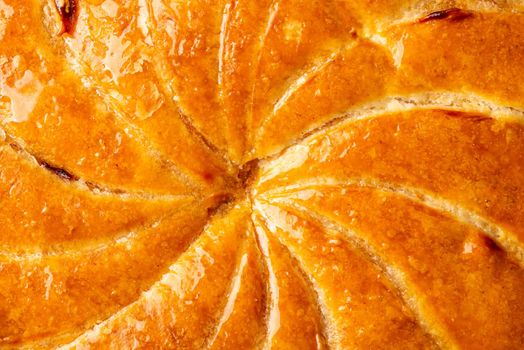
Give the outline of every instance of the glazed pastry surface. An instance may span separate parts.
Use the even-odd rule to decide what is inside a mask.
[[[524,341],[524,4],[517,0],[456,1],[396,0],[0,0],[0,349],[523,349]]]

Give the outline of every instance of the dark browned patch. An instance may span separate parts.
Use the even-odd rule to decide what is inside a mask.
[[[213,196],[211,205],[207,208],[208,214],[208,216],[213,216],[223,208],[225,207],[235,199],[234,195],[230,193],[220,193]]]
[[[453,117],[460,117],[464,115],[464,113],[460,111],[446,110],[445,111],[445,112],[448,116]]]
[[[471,113],[459,111],[449,110],[444,110],[445,114],[450,117],[455,118],[461,118],[469,120],[475,122],[479,122],[493,119],[488,115]]]
[[[9,145],[13,150],[17,152],[21,152],[23,151],[21,147],[17,143],[13,142],[9,143]]]
[[[500,251],[502,250],[494,240],[487,236],[483,235],[481,237],[483,242],[488,249],[492,251]]]
[[[240,183],[244,188],[250,185],[253,180],[258,168],[259,159],[254,159],[247,162],[240,167],[238,174],[238,178],[240,182]]]
[[[424,23],[429,21],[446,19],[450,21],[458,21],[463,20],[472,16],[474,14],[471,12],[462,10],[458,8],[452,8],[434,12],[433,12],[418,20],[419,23]]]
[[[212,183],[215,178],[215,175],[213,173],[209,172],[203,172],[202,174],[202,178],[208,183]]]
[[[72,34],[75,29],[78,16],[78,0],[55,0],[55,4],[58,11],[61,17],[62,23],[62,29],[60,35],[67,33],[68,34]]]
[[[72,181],[77,181],[78,177],[70,173],[66,170],[62,168],[56,167],[44,161],[39,161],[39,164],[46,169],[52,172],[59,177],[65,180]]]
[[[47,170],[48,170],[58,176],[62,179],[70,181],[78,181],[79,179],[78,177],[70,173],[65,169],[54,166],[43,160],[34,155],[30,155],[35,159],[38,164]],[[14,142],[10,142],[9,145],[15,152],[20,153],[27,153],[18,143]]]
[[[107,192],[109,191],[105,189],[99,185],[95,183],[88,181],[84,181],[85,185],[92,191],[96,193]],[[126,193],[124,190],[116,188],[117,189],[112,189],[111,188],[110,193],[116,195],[121,195]],[[77,176],[72,175],[75,177]]]

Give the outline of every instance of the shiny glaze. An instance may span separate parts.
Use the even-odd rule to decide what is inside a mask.
[[[510,1],[497,4],[462,1],[187,0],[0,0],[0,348],[127,349],[393,349],[518,349],[524,347],[524,206],[524,84],[524,19],[522,6]]]

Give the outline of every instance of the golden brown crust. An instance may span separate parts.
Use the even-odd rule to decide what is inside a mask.
[[[524,206],[524,19],[519,1],[416,0],[402,1],[195,0],[187,1],[127,0],[0,0],[0,348],[259,349],[376,349],[519,349],[524,347]]]

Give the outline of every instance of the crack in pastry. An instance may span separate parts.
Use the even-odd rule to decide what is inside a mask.
[[[62,29],[60,34],[73,34],[76,24],[78,13],[77,14],[78,9],[77,2],[79,0],[55,0],[55,3],[62,20]]]
[[[457,8],[451,8],[449,9],[433,12],[418,20],[421,23],[423,23],[435,20],[441,20],[445,19],[451,21],[461,21],[474,15],[473,13]]]

